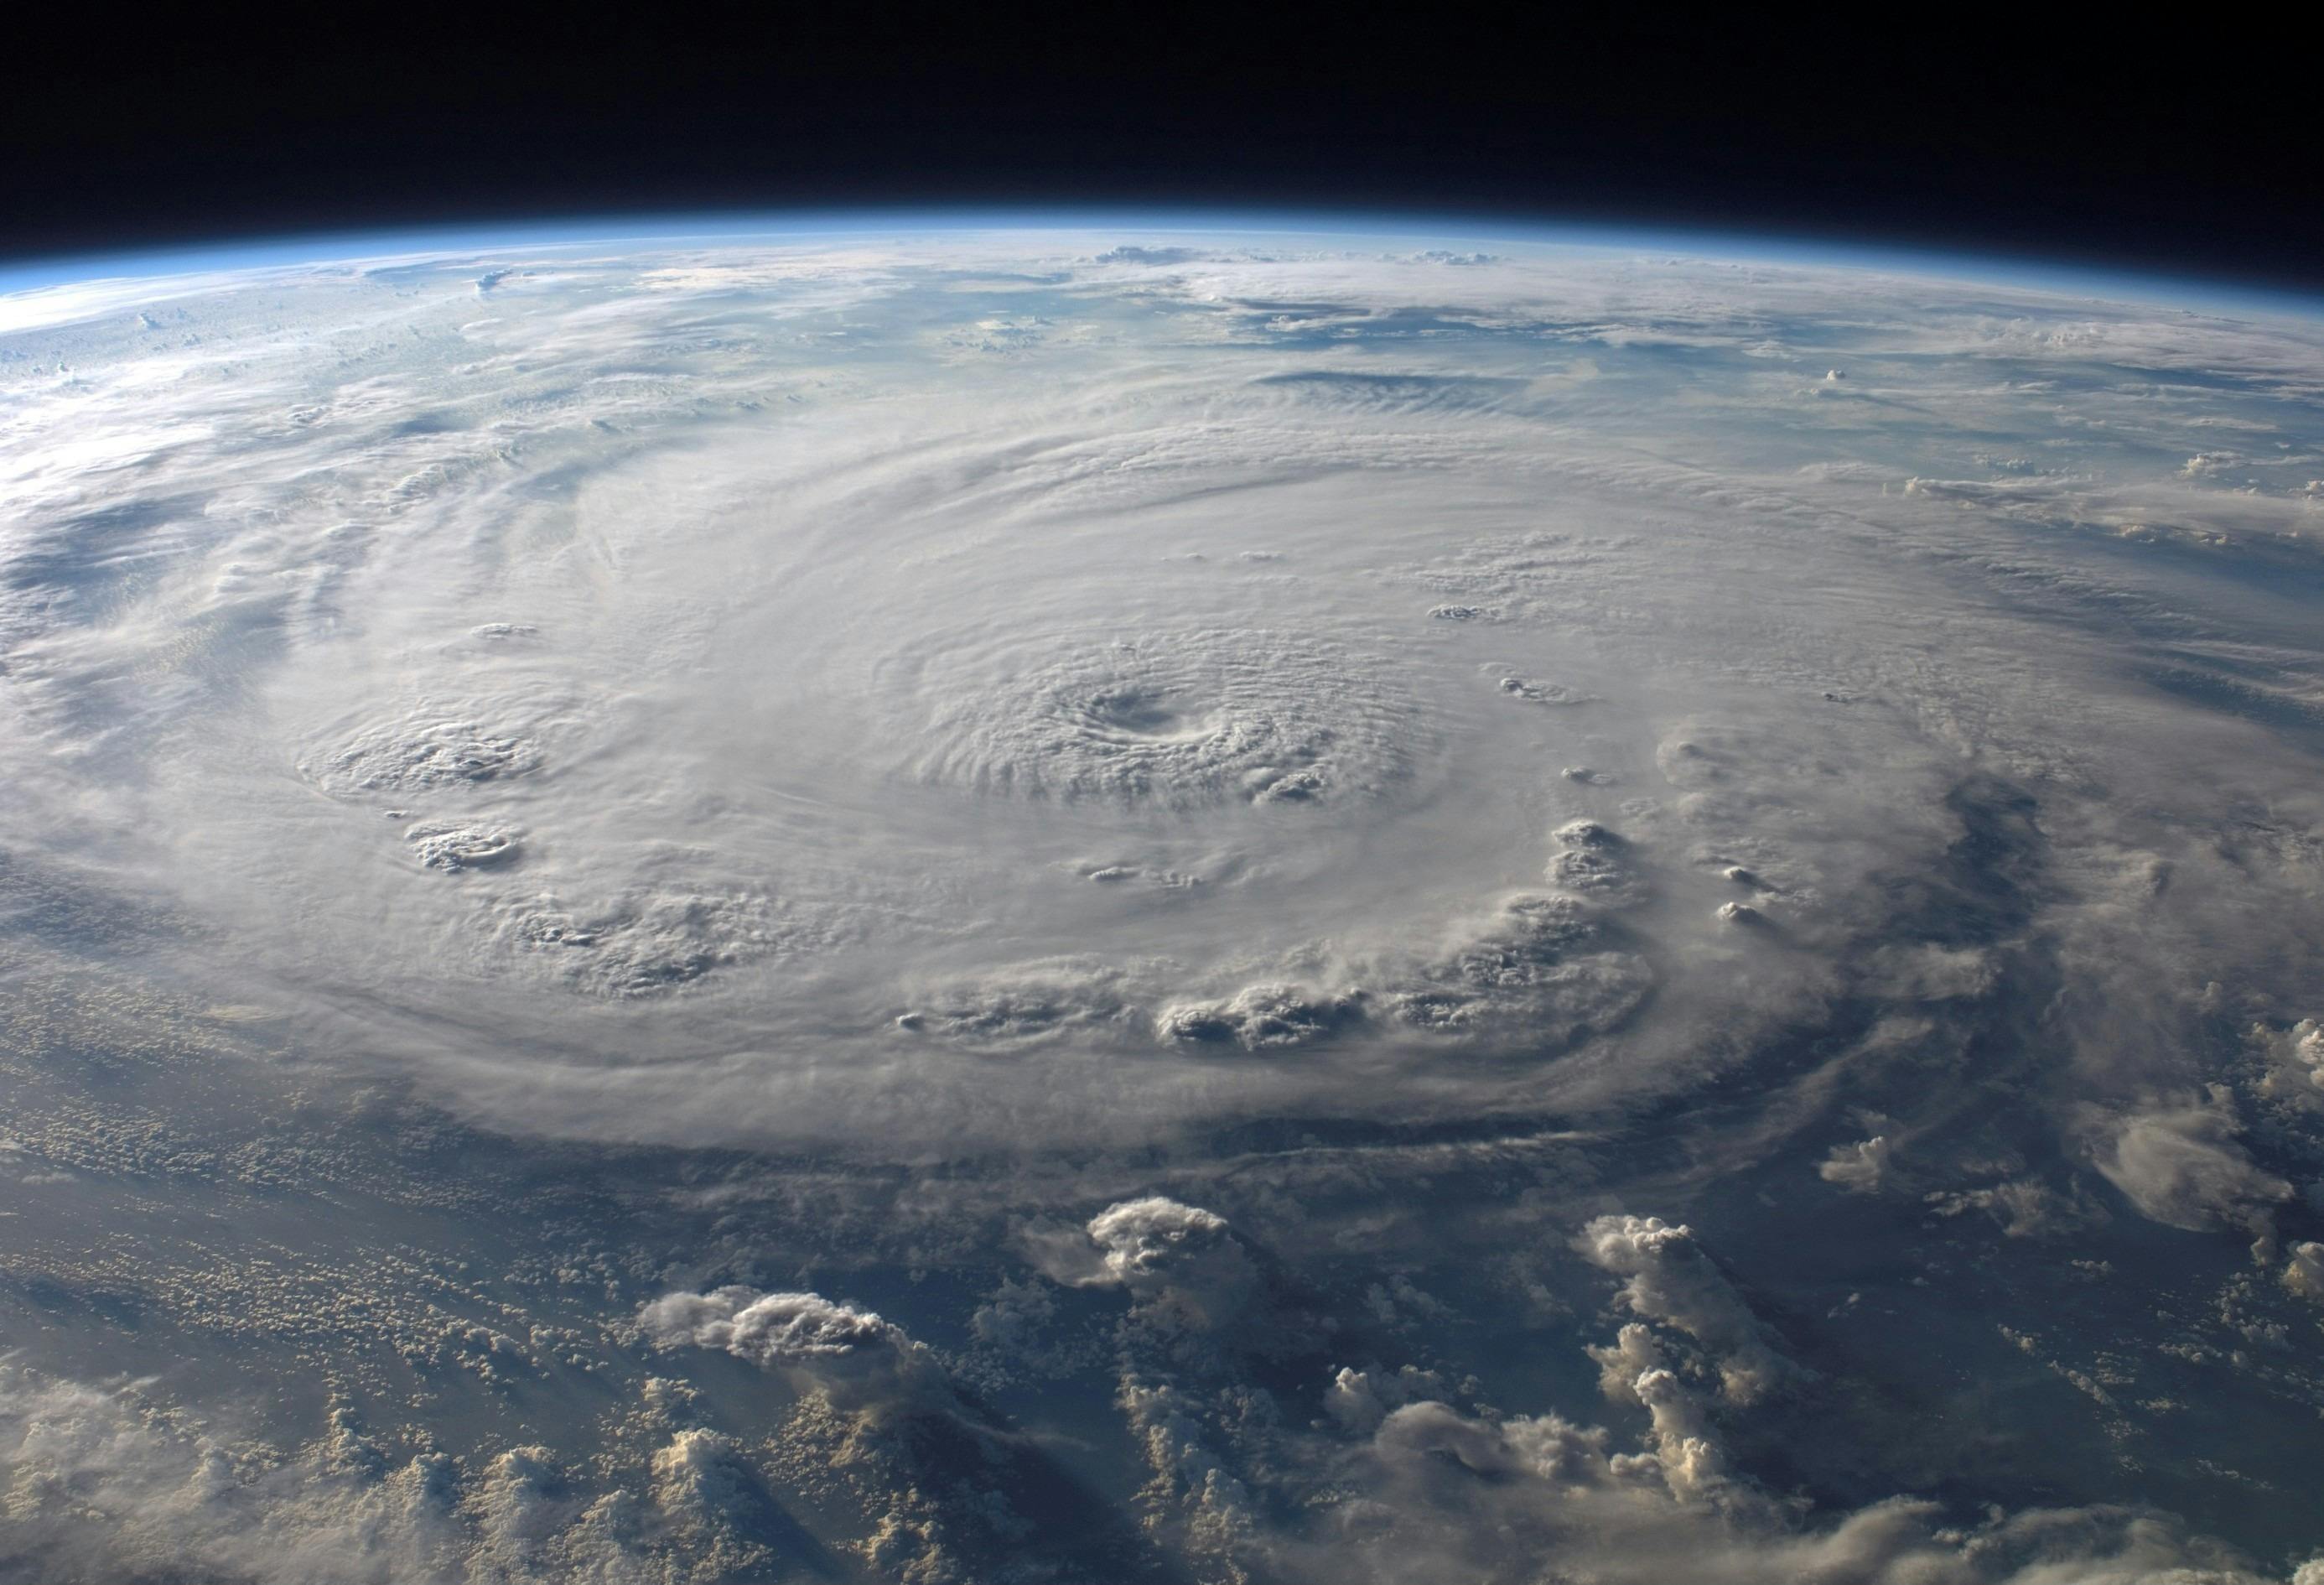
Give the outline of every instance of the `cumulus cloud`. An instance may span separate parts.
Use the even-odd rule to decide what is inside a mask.
[[[1553,834],[1558,848],[1546,867],[1545,877],[1552,885],[1577,893],[1602,905],[1619,907],[1637,903],[1643,894],[1643,884],[1626,840],[1606,826],[1587,819],[1570,821]]]
[[[1793,1585],[1798,1580],[1860,1580],[1866,1585],[2127,1585],[2135,1580],[2206,1580],[2206,1585],[2266,1585],[2266,1575],[2232,1551],[2126,1507],[2031,1512],[1952,1525],[1936,1504],[1900,1498],[1804,1522],[1765,1501],[1706,1501],[1637,1475],[1637,1465],[1609,1450],[1605,1432],[1556,1418],[1471,1418],[1440,1404],[1417,1404],[1388,1415],[1361,1457],[1370,1488],[1334,1513],[1344,1543],[1311,1554],[1302,1578],[1380,1581],[1454,1577],[1522,1581],[1544,1557],[1558,1557],[1585,1578],[1625,1585]]]
[[[1266,1515],[1252,1492],[1212,1444],[1202,1404],[1172,1381],[1130,1376],[1124,1377],[1116,1399],[1153,1477],[1140,1497],[1149,1531],[1231,1580],[1248,1579],[1268,1550]]]
[[[2324,1022],[2305,1018],[2286,1030],[2273,1030],[2262,1024],[2252,1031],[2252,1039],[2261,1051],[2266,1069],[2259,1088],[2266,1097],[2308,1110],[2324,1110]]]
[[[1230,1043],[1251,1052],[1278,1050],[1311,1043],[1347,1025],[1360,1015],[1360,1003],[1349,996],[1318,994],[1290,985],[1266,984],[1249,987],[1222,1002],[1184,1003],[1166,1008],[1156,1020],[1157,1033],[1164,1040],[1182,1043]]]
[[[703,1293],[672,1293],[646,1306],[640,1319],[649,1336],[664,1347],[684,1343],[725,1350],[764,1367],[841,1358],[867,1350],[891,1349],[908,1346],[899,1330],[873,1313],[849,1309],[810,1293],[759,1293],[744,1287],[731,1286]]]
[[[0,1538],[0,1577],[63,1584],[194,1576],[257,1585],[429,1585],[448,1579],[492,1579],[515,1585],[579,1580],[643,1584],[669,1577],[671,1539],[652,1506],[626,1492],[586,1494],[549,1450],[529,1445],[501,1450],[467,1473],[443,1453],[427,1451],[400,1461],[384,1455],[343,1411],[324,1437],[290,1451],[200,1426],[132,1388],[102,1388],[0,1366],[0,1469],[5,1469],[9,1525]]]
[[[1220,1449],[1213,1414],[1197,1396],[1164,1381],[1126,1386],[1119,1405],[1156,1475],[1144,1500],[1152,1539],[1227,1577],[1392,1581],[1423,1578],[1530,1579],[1548,1554],[1603,1580],[1767,1585],[1805,1578],[1863,1580],[1879,1585],[2107,1585],[2163,1578],[2263,1585],[2268,1577],[2229,1551],[2155,1515],[2124,1509],[2034,1510],[1950,1524],[1934,1504],[1900,1499],[1823,1515],[1774,1502],[1728,1475],[1667,1371],[1646,1373],[1640,1393],[1656,1414],[1648,1454],[1621,1452],[1608,1431],[1551,1414],[1509,1415],[1455,1408],[1426,1373],[1339,1373],[1332,1390],[1366,1400],[1366,1413],[1334,1419],[1340,1449],[1305,1478],[1282,1466],[1257,1488]],[[736,1439],[702,1426],[675,1428],[651,1448],[637,1489],[596,1494],[541,1447],[509,1447],[466,1474],[439,1454],[387,1461],[350,1423],[285,1463],[180,1425],[124,1395],[15,1375],[0,1395],[0,1442],[9,1458],[11,1524],[0,1566],[30,1578],[66,1582],[195,1570],[224,1580],[419,1585],[445,1579],[647,1580],[741,1577],[818,1565],[770,1507],[759,1471]],[[944,1542],[982,1520],[960,1493],[945,1506],[904,1500],[860,1549],[875,1571],[936,1577],[970,1566]],[[788,1330],[816,1359],[860,1327],[808,1306]],[[1269,1503],[1311,1478],[1310,1525],[1285,1526]],[[841,1455],[877,1477],[878,1448]]]
[[[1628,1309],[1647,1321],[1674,1328],[1692,1338],[1712,1358],[1723,1396],[1737,1404],[1755,1403],[1797,1371],[1768,1341],[1755,1314],[1686,1226],[1667,1224],[1658,1218],[1610,1213],[1590,1221],[1576,1240],[1577,1249],[1594,1265],[1625,1279],[1619,1296]]]
[[[2282,1276],[2283,1285],[2300,1296],[2324,1303],[2324,1242],[2303,1241],[2291,1247]]]
[[[1855,1143],[1833,1146],[1825,1161],[1816,1169],[1823,1181],[1851,1193],[1865,1194],[1878,1193],[1894,1176],[1894,1146],[1885,1135]]]
[[[1091,1219],[1085,1232],[1098,1252],[1101,1279],[1127,1288],[1135,1297],[1203,1325],[1218,1324],[1233,1319],[1256,1293],[1259,1270],[1224,1219],[1214,1213],[1157,1195],[1112,1205]]]
[[[1801,1580],[1855,1580],[1871,1585],[2121,1585],[2148,1580],[2200,1580],[2218,1585],[2264,1585],[2269,1576],[2247,1560],[2160,1516],[2124,1508],[1995,1510],[1971,1525],[1951,1522],[1937,1504],[1899,1497],[1835,1514],[1809,1514],[1726,1478],[1715,1446],[1692,1434],[1691,1413],[1665,1372],[1647,1377],[1645,1395],[1656,1406],[1655,1452],[1644,1458],[1616,1451],[1605,1429],[1578,1425],[1554,1413],[1536,1416],[1465,1414],[1439,1400],[1411,1403],[1387,1415],[1348,1464],[1352,1486],[1329,1511],[1329,1541],[1295,1557],[1294,1577],[1388,1581],[1448,1577],[1513,1581],[1535,1577],[1542,1556],[1556,1556],[1580,1577],[1609,1581],[1700,1581],[1706,1585],[1787,1585]]]
[[[1324,1394],[1324,1409],[1329,1419],[1343,1430],[1368,1435],[1394,1411],[1416,1401],[1444,1396],[1448,1389],[1437,1375],[1408,1365],[1393,1373],[1339,1368]]]
[[[693,1347],[721,1350],[847,1401],[944,1401],[946,1391],[942,1367],[899,1328],[872,1312],[857,1310],[807,1292],[767,1292],[731,1285],[703,1293],[674,1293],[649,1303],[640,1312],[639,1324],[649,1339],[661,1349]]]

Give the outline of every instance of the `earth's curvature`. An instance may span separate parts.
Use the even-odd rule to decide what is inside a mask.
[[[929,224],[886,231],[454,246],[63,281],[0,301],[0,1579],[30,1580],[1884,1581],[2319,1580],[2324,1516],[2324,320],[2156,283],[1605,243]]]

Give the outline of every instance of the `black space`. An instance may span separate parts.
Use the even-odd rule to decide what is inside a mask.
[[[1730,14],[1713,25],[1537,9],[1516,23],[1441,8],[1286,13],[1061,10],[1044,15],[835,5],[597,21],[499,13],[330,12],[274,25],[83,11],[23,54],[0,97],[0,256],[22,257],[337,229],[644,211],[948,203],[1250,205],[1618,221],[1969,249],[2324,290],[2324,187],[2312,56],[2298,40],[2220,46],[2190,18],[1982,25],[1955,14],[1858,10],[1821,30]]]

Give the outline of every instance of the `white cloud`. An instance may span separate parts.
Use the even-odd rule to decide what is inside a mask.
[[[878,1316],[804,1292],[765,1292],[729,1285],[706,1293],[675,1293],[646,1304],[638,1317],[644,1334],[661,1349],[693,1347],[722,1350],[766,1369],[777,1371],[847,1404],[919,1404],[940,1407],[950,1401],[942,1367],[898,1327]]]
[[[1118,1203],[1092,1219],[1085,1231],[1099,1252],[1103,1279],[1128,1288],[1133,1295],[1199,1324],[1216,1325],[1234,1319],[1257,1293],[1258,1269],[1222,1217],[1158,1195]]]
[[[2324,1242],[2303,1241],[2291,1247],[2281,1277],[2284,1286],[2305,1298],[2324,1303]]]
[[[1388,1582],[1450,1578],[1517,1581],[1552,1555],[1577,1577],[1618,1585],[1791,1585],[1802,1580],[1863,1581],[1863,1585],[2122,1585],[2181,1580],[2214,1585],[2264,1585],[2269,1576],[2229,1551],[2153,1515],[2125,1509],[2034,1509],[1959,1526],[1932,1504],[1899,1498],[1835,1515],[1803,1516],[1720,1478],[1714,1449],[1689,1448],[1682,1460],[1655,1459],[1647,1479],[1635,1458],[1609,1451],[1607,1433],[1558,1418],[1467,1416],[1439,1402],[1410,1404],[1388,1416],[1354,1462],[1363,1483],[1336,1506],[1337,1543],[1307,1554],[1295,1578]]]
[[[1894,1179],[1894,1146],[1886,1135],[1876,1135],[1864,1141],[1832,1147],[1826,1160],[1818,1166],[1818,1174],[1825,1181],[1850,1193],[1868,1194],[1879,1192]]]
[[[1592,1264],[1626,1279],[1619,1294],[1625,1306],[1642,1318],[1684,1332],[1711,1355],[1724,1396],[1737,1404],[1754,1403],[1796,1372],[1796,1368],[1770,1345],[1758,1321],[1738,1293],[1708,1256],[1688,1227],[1665,1223],[1659,1218],[1612,1213],[1591,1220],[1578,1237],[1575,1245]]]
[[[262,1441],[196,1427],[134,1386],[108,1390],[0,1366],[0,1466],[9,1522],[0,1536],[0,1576],[51,1585],[194,1576],[262,1585],[434,1585],[442,1580],[491,1579],[518,1585],[580,1580],[643,1584],[666,1579],[667,1544],[649,1524],[622,1523],[623,1506],[637,1500],[617,1493],[585,1502],[566,1495],[567,1474],[542,1448],[511,1448],[491,1457],[469,1478],[441,1452],[390,1461],[342,1419],[327,1437],[287,1455]]]
[[[2238,1126],[2231,1111],[2216,1101],[2133,1113],[2108,1122],[2093,1155],[2098,1169],[2146,1217],[2168,1226],[2193,1230],[2221,1228],[2263,1228],[2270,1224],[2269,1207],[2291,1196],[2291,1185],[2253,1163],[2237,1140]]]
[[[2254,1028],[2252,1038],[2264,1052],[2268,1070],[2259,1088],[2269,1098],[2308,1110],[2324,1110],[2324,1022],[2305,1018],[2286,1030],[2273,1030],[2264,1025]]]

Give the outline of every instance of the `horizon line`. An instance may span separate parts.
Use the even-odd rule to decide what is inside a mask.
[[[2188,293],[2304,318],[2324,316],[2324,292],[2157,266],[2098,264],[1971,244],[1956,248],[1815,233],[1586,218],[1526,218],[1474,210],[1248,205],[1028,205],[965,202],[952,204],[625,209],[560,217],[275,231],[258,236],[0,258],[0,300],[80,285],[159,281],[223,271],[361,264],[397,258],[447,258],[498,249],[532,250],[755,237],[1086,230],[1111,227],[1166,234],[1431,238],[1462,243],[1674,251],[1707,258],[1892,271],[1987,283],[2001,281],[2067,294],[2152,300],[2161,292],[2182,308]]]

